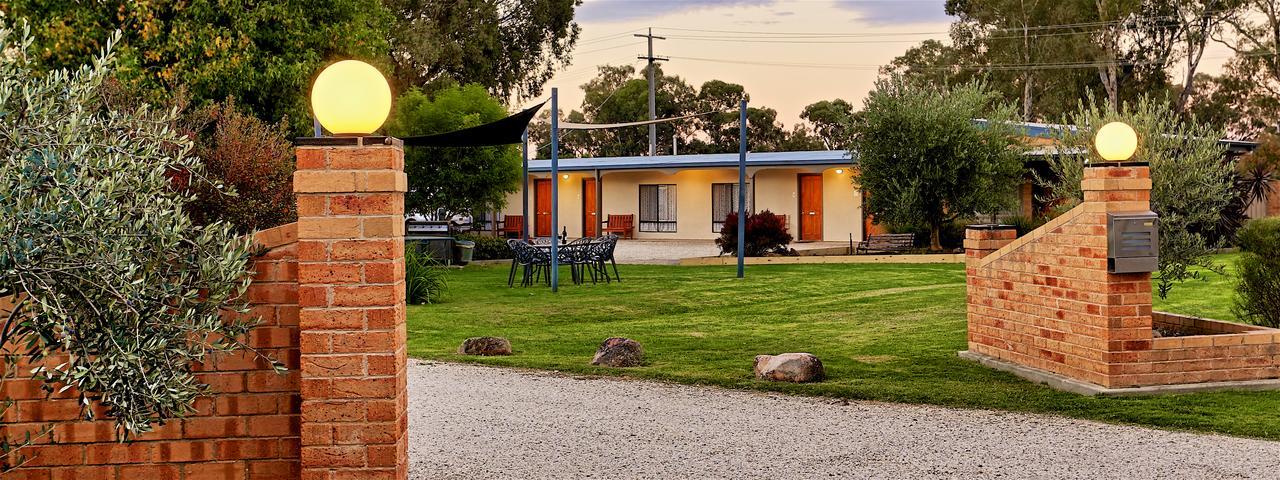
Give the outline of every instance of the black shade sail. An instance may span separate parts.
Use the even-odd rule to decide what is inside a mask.
[[[546,102],[543,102],[520,112],[502,119],[486,124],[446,133],[402,138],[403,144],[407,146],[453,147],[475,147],[504,145],[521,143],[523,134],[536,113]]]

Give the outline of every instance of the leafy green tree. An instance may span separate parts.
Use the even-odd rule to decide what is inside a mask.
[[[441,80],[460,84],[479,83],[500,99],[526,99],[540,95],[544,85],[559,68],[569,63],[581,28],[573,21],[575,9],[582,0],[387,0],[385,4],[396,18],[390,33],[391,58],[395,65],[395,76],[402,90],[417,86],[429,91]]]
[[[856,155],[855,183],[869,193],[863,208],[879,221],[895,225],[928,225],[930,233],[930,251],[942,250],[940,234],[942,227],[960,218],[998,211],[1010,204],[1023,173],[1020,134],[1010,122],[1016,119],[1014,107],[999,100],[999,95],[976,82],[952,88],[921,85],[896,75],[879,81],[864,103],[863,111],[853,126],[846,147]],[[973,121],[979,118],[989,119],[984,126]]]
[[[35,58],[44,69],[75,68],[99,53],[103,40],[119,29],[124,35],[118,49],[118,77],[129,87],[158,105],[174,90],[184,87],[197,107],[231,97],[252,114],[271,123],[288,118],[295,134],[307,132],[311,125],[307,96],[312,77],[327,63],[338,59],[359,58],[377,63],[385,61],[390,17],[379,0],[282,0],[248,5],[220,0],[159,0],[147,2],[120,0],[53,2],[38,0],[13,0],[0,4],[0,9],[10,18],[21,17],[31,21],[35,40]]]
[[[406,153],[406,170],[409,180],[409,189],[405,201],[407,211],[422,213],[442,213],[449,216],[462,213],[500,210],[504,204],[506,195],[516,191],[519,185],[521,164],[518,146],[502,146],[455,148],[411,147]],[[430,96],[416,88],[401,95],[395,100],[395,110],[386,126],[388,134],[399,137],[444,133],[496,121],[507,116],[505,108],[479,84],[441,88]]]
[[[1209,238],[1236,194],[1233,183],[1235,162],[1225,159],[1225,148],[1218,141],[1223,135],[1222,128],[1181,119],[1168,101],[1144,98],[1135,104],[1097,106],[1095,102],[1083,102],[1077,112],[1066,117],[1062,122],[1078,128],[1059,130],[1059,140],[1065,151],[1087,152],[1049,157],[1050,176],[1040,181],[1055,195],[1051,200],[1061,202],[1060,209],[1072,206],[1083,200],[1080,186],[1084,166],[1094,161],[1092,146],[1096,129],[1114,121],[1122,121],[1132,126],[1138,133],[1141,145],[1133,160],[1150,163],[1152,179],[1151,207],[1159,215],[1160,269],[1158,276],[1158,293],[1163,298],[1177,282],[1200,277],[1192,266],[1221,271],[1210,257],[1218,245]]]
[[[806,106],[799,117],[813,125],[813,130],[826,149],[832,149],[845,138],[854,118],[853,105],[842,99],[824,100]]]
[[[11,367],[23,355],[39,368],[21,371],[44,383],[50,391],[74,389],[89,416],[101,406],[125,439],[149,431],[155,423],[192,413],[194,398],[209,391],[193,375],[193,362],[205,361],[213,353],[235,350],[252,323],[225,318],[224,312],[246,312],[243,296],[249,281],[250,240],[236,236],[227,223],[196,226],[184,211],[192,196],[173,186],[173,172],[188,172],[195,182],[203,178],[200,160],[191,155],[191,142],[170,128],[174,113],[149,110],[117,111],[105,109],[100,95],[103,82],[112,74],[109,54],[74,70],[34,71],[30,38],[17,38],[12,30],[0,28],[0,119],[0,248],[0,298],[11,297],[16,304],[0,320],[0,343]]]

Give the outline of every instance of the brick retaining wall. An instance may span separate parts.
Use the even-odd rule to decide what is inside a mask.
[[[1086,167],[1083,183],[1084,203],[1019,239],[1012,230],[987,227],[969,228],[966,233],[968,300],[968,339],[971,352],[1109,388],[1190,383],[1280,378],[1280,331],[1250,327],[1234,327],[1191,320],[1190,325],[1200,325],[1202,335],[1154,338],[1151,274],[1110,274],[1107,269],[1107,212],[1148,211],[1151,184],[1148,167]],[[1171,314],[1154,314],[1167,327],[1184,320]]]
[[[52,425],[52,436],[40,438],[37,444],[20,450],[29,460],[22,468],[3,473],[4,480],[100,480],[295,479],[299,470],[299,439],[297,261],[296,225],[291,224],[256,233],[255,242],[270,249],[254,263],[255,278],[247,293],[252,306],[252,315],[261,317],[263,324],[251,332],[246,343],[280,361],[290,370],[285,376],[277,373],[264,361],[247,352],[214,357],[206,364],[198,367],[197,379],[210,385],[217,395],[197,400],[194,415],[162,425],[130,444],[118,443],[113,421],[98,414],[96,421],[83,421],[73,392],[49,395],[40,388],[40,382],[20,376],[0,383],[1,396],[15,401],[0,428],[0,435],[18,439],[26,432],[38,432],[46,425]]]

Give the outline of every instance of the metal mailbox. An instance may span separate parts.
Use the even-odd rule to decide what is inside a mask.
[[[1150,211],[1126,213],[1108,213],[1108,270],[1112,273],[1146,273],[1158,270],[1159,243],[1158,234],[1158,215]]]

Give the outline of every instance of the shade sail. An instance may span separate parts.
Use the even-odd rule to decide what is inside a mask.
[[[504,145],[521,143],[523,134],[530,122],[545,102],[543,102],[520,112],[490,123],[446,133],[402,138],[403,144],[407,146],[453,147],[475,147]]]

